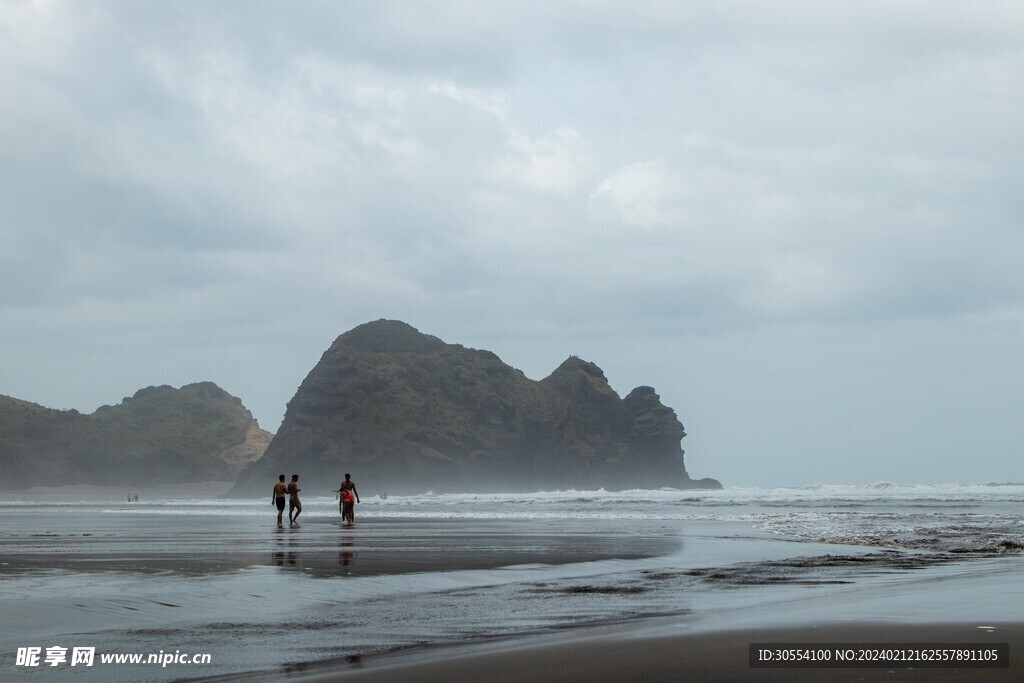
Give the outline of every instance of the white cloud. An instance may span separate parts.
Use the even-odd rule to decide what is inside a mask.
[[[471,107],[488,114],[502,121],[506,119],[508,106],[506,93],[502,90],[461,87],[450,81],[436,81],[428,84],[428,91],[433,94],[445,96],[458,103]]]
[[[222,150],[236,156],[270,185],[327,191],[354,175],[385,169],[403,172],[418,165],[424,147],[406,124],[405,96],[401,85],[383,85],[379,74],[370,69],[332,62],[316,56],[297,55],[291,63],[282,65],[278,76],[268,79],[258,73],[236,52],[207,50],[185,61],[165,50],[149,50],[145,58],[171,92],[190,101],[202,117],[206,135],[228,148]]]
[[[680,177],[657,161],[631,163],[618,169],[599,183],[587,200],[592,219],[619,221],[628,226],[640,226],[663,225],[678,222],[683,218],[680,204],[686,189]]]
[[[494,164],[493,176],[499,183],[507,183],[543,193],[565,196],[577,194],[592,180],[595,166],[590,144],[572,127],[559,126],[551,133],[541,138],[533,139],[516,130],[508,130],[507,152]]]
[[[14,0],[4,3],[0,16],[0,54],[6,59],[31,64],[36,68],[62,68],[69,55],[82,37],[98,27],[95,15],[98,11],[82,12],[80,6],[70,5],[54,0]]]

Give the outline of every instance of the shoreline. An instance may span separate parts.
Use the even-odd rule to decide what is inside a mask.
[[[1024,623],[1016,612],[1022,568],[1018,558],[1003,558],[992,562],[934,566],[931,571],[899,572],[874,579],[868,578],[818,594],[776,596],[782,600],[761,600],[747,605],[697,605],[689,612],[575,626],[543,632],[424,645],[382,652],[294,662],[276,669],[209,679],[219,681],[284,680],[308,683],[466,681],[706,681],[831,681],[962,681],[983,683],[1020,680],[1024,675]],[[869,643],[891,646],[974,643],[985,646],[1008,643],[1008,668],[923,667],[815,668],[751,668],[749,660],[750,643],[789,643],[843,645]]]
[[[570,627],[547,632],[463,642],[439,643],[422,647],[292,664],[272,672],[249,674],[257,680],[292,680],[305,683],[398,681],[412,683],[431,681],[626,681],[831,681],[962,681],[983,683],[1020,680],[1024,675],[1024,623],[1013,606],[1019,604],[1021,559],[1006,557],[978,563],[969,562],[869,577],[816,594],[754,595],[754,604],[694,604],[692,612]],[[975,643],[984,645],[1009,644],[1009,668],[918,667],[826,668],[752,668],[749,664],[750,643],[887,644]]]
[[[167,500],[189,500],[208,499],[215,500],[233,486],[233,482],[223,481],[206,481],[174,484],[164,484],[148,487],[140,487],[124,485],[102,485],[82,484],[48,487],[35,487],[26,489],[4,490],[0,491],[0,503],[51,503],[83,501],[98,502],[125,503],[128,495],[139,494],[139,502],[147,502]]]

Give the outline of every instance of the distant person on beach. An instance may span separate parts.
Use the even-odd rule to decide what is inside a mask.
[[[280,473],[278,483],[275,484],[272,495],[272,504],[276,504],[277,508],[277,528],[283,528],[282,519],[283,513],[285,506],[285,498],[287,491],[287,487],[285,483],[285,475]]]
[[[287,485],[287,491],[289,494],[289,514],[290,526],[296,527],[300,527],[297,521],[298,516],[301,514],[302,508],[298,495],[301,490],[297,485],[298,478],[298,474],[293,474],[291,482]]]

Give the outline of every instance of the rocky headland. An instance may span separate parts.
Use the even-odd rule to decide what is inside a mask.
[[[79,485],[132,486],[140,487],[219,480],[233,482],[239,471],[262,456],[273,435],[261,429],[240,400],[209,381],[175,389],[169,386],[147,387],[114,406],[102,406],[92,414],[55,410],[14,398],[0,396],[0,490]]]
[[[336,487],[344,472],[351,472],[364,493],[526,491],[553,489],[721,488],[715,479],[692,480],[685,470],[680,442],[686,432],[672,409],[662,404],[653,387],[640,386],[621,399],[597,365],[571,356],[544,380],[534,381],[490,352],[446,343],[399,321],[382,320],[364,324],[338,337],[301,384],[288,406],[284,421],[263,457],[242,470],[231,496],[265,495],[279,474],[300,473],[309,495],[321,495]]]

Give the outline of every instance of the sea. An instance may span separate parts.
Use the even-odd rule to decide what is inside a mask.
[[[435,494],[364,497],[356,509],[355,526],[344,526],[332,496],[306,496],[299,527],[278,529],[270,499],[240,499],[32,500],[31,495],[0,501],[0,608],[0,679],[100,681],[242,680],[255,672],[274,678],[314,670],[324,662],[356,666],[370,659],[528,637],[575,637],[582,633],[646,629],[653,634],[766,625],[875,621],[902,623],[977,622],[979,627],[1020,620],[1024,603],[1024,484],[879,484],[713,490],[562,491],[506,494]]]

